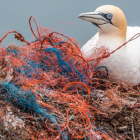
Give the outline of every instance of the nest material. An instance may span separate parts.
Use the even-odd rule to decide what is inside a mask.
[[[21,47],[12,45],[5,49],[1,48],[0,53],[0,80],[1,84],[0,88],[1,92],[0,99],[1,108],[0,112],[1,112],[0,118],[1,130],[0,137],[3,139],[63,139],[67,140],[70,139],[105,139],[109,140],[118,139],[139,139],[140,129],[140,115],[139,104],[140,100],[139,85],[128,85],[124,83],[113,83],[109,81],[109,74],[106,68],[102,66],[98,67],[98,63],[105,58],[103,55],[107,53],[105,47],[95,50],[100,53],[100,61],[96,55],[88,62],[83,56],[79,48],[76,40],[56,32],[52,32],[48,29],[43,28],[37,29],[39,37],[32,31],[37,40],[30,43],[25,40],[26,44]]]

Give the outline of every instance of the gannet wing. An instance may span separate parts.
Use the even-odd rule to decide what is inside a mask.
[[[139,73],[140,71],[140,37],[139,37],[134,40],[130,42],[126,45],[127,49],[127,52],[131,58],[132,61],[135,62],[136,67],[139,69]],[[127,38],[126,39],[127,41],[131,38],[138,33],[140,33],[140,27],[136,26],[134,27],[128,26],[127,29],[127,37],[126,35]]]
[[[138,33],[140,33],[140,27],[136,26],[135,27],[129,26],[127,26],[127,28],[126,41],[127,41],[131,38]],[[140,37],[138,38],[134,41],[131,42],[134,42],[139,42],[140,44]],[[133,44],[134,43],[132,43],[132,44]]]
[[[139,52],[140,54],[140,37],[136,38],[135,40],[131,41],[126,45],[127,47],[127,52],[132,54],[133,51],[134,54],[138,54],[140,56]],[[136,26],[134,27],[128,26],[127,28],[126,41],[127,41],[131,38],[138,33],[140,33],[140,27]]]
[[[93,52],[91,51],[95,46],[96,48],[96,44],[99,38],[99,34],[97,33],[89,40],[88,40],[86,44],[82,46],[81,50],[84,55],[88,55],[88,56]]]

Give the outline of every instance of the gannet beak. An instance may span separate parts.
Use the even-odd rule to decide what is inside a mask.
[[[97,26],[99,27],[99,25],[107,24],[108,23],[112,24],[111,21],[110,21],[105,18],[105,14],[104,14],[101,12],[90,12],[88,13],[83,13],[78,16],[78,18],[80,18],[87,21],[91,22]]]

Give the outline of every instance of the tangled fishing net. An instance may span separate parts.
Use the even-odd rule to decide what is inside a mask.
[[[24,117],[26,123],[22,124],[22,120],[18,118],[11,120],[16,124],[26,125],[25,135],[27,136],[26,139],[52,140],[57,139],[62,139],[66,140],[75,139],[103,139],[110,140],[114,139],[112,132],[108,130],[108,132],[103,130],[102,126],[96,125],[96,117],[110,120],[112,118],[118,113],[122,111],[124,106],[124,101],[120,92],[125,92],[129,90],[139,92],[137,90],[124,84],[118,83],[112,83],[108,82],[109,76],[107,68],[103,66],[98,66],[98,63],[103,59],[109,57],[109,54],[104,46],[95,50],[94,58],[91,60],[85,60],[79,48],[77,41],[58,32],[52,32],[51,30],[42,27],[38,28],[37,24],[32,15],[29,21],[32,32],[35,38],[35,40],[31,42],[26,41],[22,35],[15,31],[9,31],[0,41],[0,42],[10,33],[15,33],[15,38],[26,43],[22,46],[11,45],[5,49],[1,47],[0,50],[0,79],[1,83],[0,86],[1,112],[0,120],[4,120],[6,114],[3,110],[10,104],[14,106],[17,110],[19,109],[23,112],[27,113],[26,117]],[[36,24],[38,36],[36,35],[32,28],[31,23],[32,17]],[[16,133],[12,131],[14,138],[17,139]],[[28,123],[30,119],[34,123]],[[129,103],[126,101],[125,105]]]

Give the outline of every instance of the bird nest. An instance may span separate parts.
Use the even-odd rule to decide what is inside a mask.
[[[38,36],[34,33],[30,23],[31,30],[36,39],[32,42],[27,42],[21,34],[15,31],[8,32],[1,40],[1,41],[10,33],[16,33],[15,37],[21,41],[26,43],[22,46],[17,46],[13,44],[4,49],[5,48],[0,47],[0,82],[1,80],[0,89],[1,92],[0,97],[1,110],[0,108],[0,135],[1,139],[33,139],[31,140],[40,139],[62,139],[66,140],[73,139],[82,139],[86,140],[95,139],[105,139],[109,140],[118,139],[139,139],[140,135],[140,115],[139,104],[140,100],[139,85],[128,85],[122,82],[110,82],[107,68],[103,66],[98,66],[98,63],[103,59],[109,55],[103,56],[109,52],[103,47],[97,49],[95,57],[89,62],[84,58],[75,39],[71,38],[57,32],[53,32],[49,29],[43,28],[44,27],[37,28]]]

